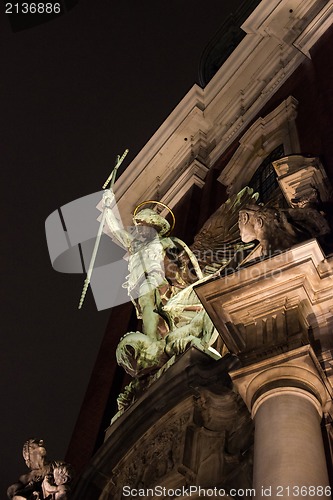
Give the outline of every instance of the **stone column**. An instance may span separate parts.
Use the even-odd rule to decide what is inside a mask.
[[[235,385],[250,410],[255,423],[254,468],[254,480],[253,485],[256,490],[256,498],[268,497],[272,499],[299,497],[305,499],[331,498],[326,462],[320,425],[323,410],[330,398],[320,367],[310,346],[306,346],[262,361],[230,373]]]
[[[273,389],[265,393],[254,403],[252,410],[255,426],[254,469],[253,485],[256,490],[258,499],[268,495],[272,498],[287,497],[317,498],[322,497],[327,498],[325,491],[330,499],[329,483],[320,425],[322,410],[319,401],[310,393],[302,389],[290,387]]]

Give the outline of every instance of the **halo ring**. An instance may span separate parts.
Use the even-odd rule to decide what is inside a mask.
[[[174,213],[173,212],[167,205],[159,201],[153,200],[145,200],[136,206],[133,213],[133,216],[135,216],[140,208],[145,205],[150,204],[156,204],[161,206],[168,210],[171,215],[172,219],[172,223],[170,229],[167,234],[168,235],[172,232],[175,226],[175,222],[176,222]]]

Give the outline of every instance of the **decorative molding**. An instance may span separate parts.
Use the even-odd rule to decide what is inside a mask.
[[[326,8],[327,0],[304,0],[300,1],[288,0],[272,0],[268,3],[266,3],[254,11],[243,24],[242,27],[247,33],[261,34],[261,36],[273,36],[281,42],[287,42],[294,41],[298,35],[306,30],[309,24],[309,16],[312,20],[319,15]]]
[[[297,349],[267,359],[238,370],[231,371],[230,375],[237,389],[253,417],[258,408],[258,404],[260,397],[264,394],[274,391],[274,397],[286,390],[293,391],[305,391],[315,396],[320,405],[321,410],[328,411],[332,405],[332,390],[327,383],[327,380],[319,364],[313,351],[310,346],[304,346]]]
[[[206,176],[209,169],[202,163],[198,160],[194,159],[191,163],[181,175],[178,175],[173,184],[165,194],[161,200],[161,201],[167,205],[171,208],[174,208],[175,206],[191,188],[194,184],[200,188],[204,187],[204,181]]]
[[[333,22],[333,0],[329,0],[322,10],[319,13],[312,21],[302,33],[294,42],[294,46],[304,53],[307,57],[311,58],[310,51],[313,46],[325,32],[329,29]]]
[[[170,189],[175,171],[189,167],[193,158],[193,150],[191,138],[195,138],[199,129],[205,134],[207,155],[204,164],[209,168],[218,160],[234,139],[240,136],[274,94],[304,60],[307,56],[294,46],[295,40],[304,43],[306,47],[320,37],[329,24],[329,13],[326,0],[275,0],[268,2],[261,2],[247,21],[241,27],[248,33],[204,89],[194,85],[126,170],[126,175],[120,177],[115,186],[119,209],[125,224],[128,212],[144,199],[152,178],[160,177],[164,181],[159,185],[161,197]],[[286,147],[286,154],[299,151],[296,135],[292,131],[290,140],[294,148]],[[197,157],[202,162],[202,156]]]
[[[171,167],[166,169],[158,179],[158,187],[151,182],[147,184],[147,190],[142,194],[143,199],[158,199],[172,208],[174,207],[191,188],[194,184],[201,188],[203,187],[205,178],[209,169],[206,164],[208,154],[207,149],[207,142],[206,135],[202,130],[198,129],[194,135],[189,137],[188,142],[190,143],[191,153],[190,157],[186,158],[178,157],[177,167]]]
[[[218,180],[227,187],[230,195],[238,192],[245,186],[246,186],[265,157],[280,144],[283,144],[285,152],[291,153],[297,151],[299,146],[295,122],[297,114],[298,101],[291,96],[284,101],[273,111],[263,118],[258,118],[254,124],[250,127],[240,140],[240,145],[235,153],[219,177]]]
[[[293,206],[292,199],[311,195],[313,188],[317,189],[322,202],[328,201],[331,195],[332,189],[320,159],[316,157],[305,157],[301,155],[291,155],[272,162],[276,172],[278,181],[282,191],[290,206]]]
[[[119,209],[124,222],[128,222],[129,214],[139,202],[145,199],[149,199],[155,188],[151,188],[152,179],[160,178],[159,191],[162,198],[172,185],[175,179],[179,176],[180,172],[184,173],[187,169],[191,170],[191,164],[194,158],[192,138],[197,135],[199,130],[205,135],[207,126],[203,118],[203,114],[198,96],[202,90],[194,86],[184,100],[188,105],[188,114],[183,111],[186,107],[182,101],[129,166],[126,170],[126,175],[119,178],[115,185],[115,192]]]
[[[239,356],[244,364],[250,364],[256,359],[263,359],[298,347],[311,341],[314,346],[320,342],[322,352],[333,349],[333,343],[331,331],[333,318],[332,314],[333,308],[332,286],[333,274],[333,258],[326,259],[316,240],[310,240],[288,250],[251,263],[237,271],[220,278],[205,283],[194,288],[202,303],[230,351]]]

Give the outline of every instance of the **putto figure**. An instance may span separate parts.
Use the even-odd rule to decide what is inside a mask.
[[[46,451],[43,440],[39,439],[28,439],[23,446],[23,457],[27,466],[30,470],[29,472],[20,476],[18,482],[10,486],[7,490],[7,498],[14,500],[69,500],[70,488],[69,484],[73,476],[73,472],[71,466],[62,462],[49,462],[46,457]]]
[[[26,465],[31,471],[20,476],[18,482],[10,486],[7,491],[7,495],[9,499],[17,500],[34,498],[41,493],[41,484],[45,476],[51,472],[52,468],[46,457],[46,451],[43,440],[37,439],[29,439],[24,443],[22,452]]]
[[[71,482],[73,475],[72,468],[69,464],[62,462],[54,462],[53,474],[46,475],[42,483],[43,499],[52,500],[65,500],[69,499],[70,492],[70,488],[69,483]]]

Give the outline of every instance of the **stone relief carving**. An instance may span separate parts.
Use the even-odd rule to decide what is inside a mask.
[[[11,485],[7,490],[8,499],[17,500],[27,499],[32,500],[66,500],[70,498],[70,483],[73,477],[73,471],[71,465],[60,461],[49,462],[46,457],[46,451],[43,440],[37,439],[28,439],[23,446],[23,457],[27,466],[30,470],[29,472],[20,476],[18,482]]]
[[[244,488],[252,486],[252,455],[253,433],[253,422],[240,396],[225,387],[220,387],[213,391],[204,388],[200,389],[200,397],[196,402],[196,415],[195,422],[201,426],[196,428],[192,438],[195,448],[200,449],[200,456],[192,454],[191,467],[195,472],[197,484],[209,487],[213,484],[223,484],[225,489],[232,488],[236,486]]]
[[[117,466],[113,472],[111,489],[115,499],[119,498],[116,493],[121,491],[121,486],[126,485],[132,488],[138,489],[151,487],[167,476],[177,465],[181,461],[184,442],[185,429],[191,417],[191,412],[185,411],[183,415],[178,415],[166,425],[151,430],[135,445],[131,451]]]
[[[104,491],[107,498],[121,499],[122,486],[126,485],[130,488],[146,490],[157,485],[181,486],[199,485],[203,488],[219,485],[224,488],[252,488],[252,465],[253,421],[241,397],[225,386],[220,385],[213,390],[203,387],[196,387],[196,395],[186,399],[160,420],[131,448],[113,470],[110,480]]]
[[[42,488],[43,496],[39,497],[42,499],[66,500],[70,498],[70,493],[71,489],[69,484],[72,478],[73,473],[70,465],[62,462],[54,462],[53,467],[53,473],[45,476],[42,483]]]

